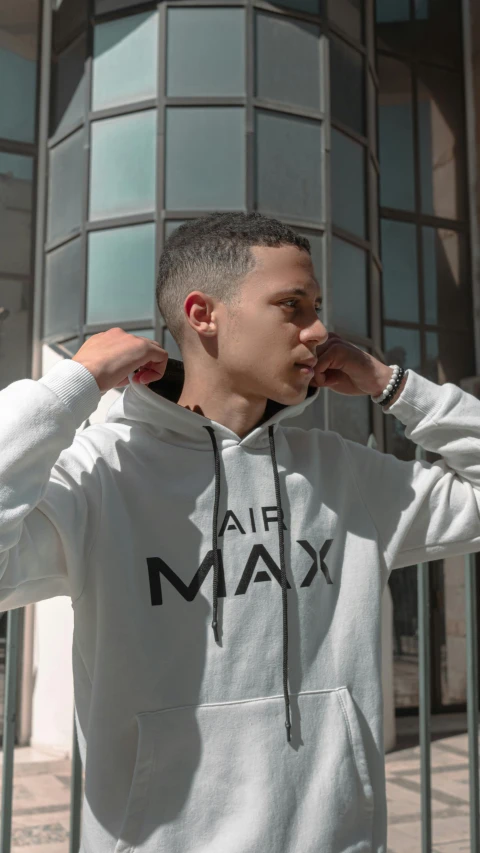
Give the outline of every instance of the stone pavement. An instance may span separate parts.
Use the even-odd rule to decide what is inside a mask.
[[[70,763],[65,757],[46,753],[33,748],[17,748],[15,754],[14,798],[12,832],[12,853],[27,853],[27,848],[32,847],[31,853],[68,853],[70,782]],[[470,853],[469,832],[468,746],[466,733],[435,740],[432,746],[432,783],[433,853]],[[388,853],[417,853],[421,850],[420,837],[420,794],[419,747],[411,747],[390,753],[386,758],[389,828]]]
[[[432,744],[431,757],[432,774],[431,778],[432,800],[432,853],[470,853],[469,832],[469,788],[468,765],[468,741],[466,733],[435,740]],[[386,756],[388,819],[388,853],[418,853],[421,849],[420,788],[420,751],[418,746],[393,752]]]

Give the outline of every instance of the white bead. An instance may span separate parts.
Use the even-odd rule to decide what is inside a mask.
[[[387,386],[386,391],[385,393],[391,391],[393,388],[393,384],[389,383]]]

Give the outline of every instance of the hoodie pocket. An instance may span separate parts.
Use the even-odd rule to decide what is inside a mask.
[[[292,695],[292,742],[286,742],[283,696],[227,703],[183,707],[137,715],[139,737],[135,769],[125,817],[115,853],[264,853],[319,853],[371,853],[373,791],[358,715],[347,687]]]

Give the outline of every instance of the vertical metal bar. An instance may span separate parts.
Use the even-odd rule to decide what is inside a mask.
[[[72,757],[71,776],[71,800],[70,823],[69,853],[78,853],[80,846],[81,813],[82,795],[82,766],[78,743],[75,714],[74,713],[73,728]]]
[[[323,204],[325,228],[322,258],[323,258],[322,283],[324,306],[324,316],[323,321],[329,331],[333,329],[333,314],[332,255],[332,214],[331,191],[331,115],[330,92],[330,57],[328,36],[324,31],[321,37],[321,79],[322,105],[324,112],[324,119],[322,125],[323,150],[322,155],[323,181]],[[331,394],[323,390],[324,400],[324,419],[323,428],[327,430],[331,428]]]
[[[51,59],[52,29],[52,3],[44,0],[42,7],[42,30],[40,64],[39,68],[40,78],[39,103],[38,144],[35,232],[34,290],[32,338],[33,336],[32,367],[32,379],[40,378],[42,370],[42,350],[41,341],[42,333],[43,311],[44,247],[45,242],[46,208],[48,172],[48,145]]]
[[[376,286],[377,277],[373,246],[375,242],[379,246],[379,200],[378,193],[372,192],[370,173],[372,168],[376,168],[371,155],[374,148],[377,129],[377,91],[376,82],[373,92],[370,86],[370,62],[373,66],[375,62],[374,18],[375,14],[375,5],[374,0],[367,0],[364,7],[367,56],[364,65],[364,116],[368,146],[365,157],[367,174],[365,175],[366,185],[369,249],[367,254],[368,260],[368,303],[369,333],[377,346],[382,346],[380,303],[380,294]],[[382,446],[383,451],[385,421],[381,408],[369,401],[370,425]],[[372,132],[370,117],[373,111],[375,118],[374,139]],[[377,191],[378,189],[378,174],[377,176]]]
[[[430,599],[429,566],[428,562],[417,565],[418,615],[418,645],[419,667],[419,723],[421,774],[421,815],[422,819],[421,834],[421,853],[431,853],[432,847],[431,788],[431,732],[430,728],[431,704],[430,663],[431,659],[430,638]],[[425,450],[417,445],[415,454],[417,460],[425,459]]]
[[[88,8],[84,69],[85,77],[84,122],[83,128],[84,140],[83,163],[82,210],[81,233],[80,238],[82,242],[81,269],[81,286],[83,290],[81,302],[79,341],[80,346],[85,342],[84,326],[86,322],[88,282],[88,263],[89,239],[86,226],[89,218],[89,193],[91,146],[91,122],[89,118],[92,108],[94,34],[93,20],[94,12],[94,5],[93,0],[87,0]]]
[[[159,260],[164,247],[166,223],[165,214],[166,154],[166,108],[167,92],[167,39],[168,9],[165,3],[159,3],[157,7],[157,130],[156,145],[156,198],[155,231],[155,263],[154,282],[155,294],[157,285]],[[160,344],[164,345],[164,320],[160,313],[157,302],[155,297],[154,322],[155,338]]]
[[[11,834],[13,787],[14,752],[16,718],[17,712],[17,683],[18,651],[20,620],[20,610],[16,609],[8,612],[6,652],[5,699],[4,716],[3,747],[2,790],[2,798],[0,838],[0,853],[10,853],[11,847]]]
[[[465,593],[466,615],[467,667],[467,704],[469,759],[470,820],[470,853],[480,853],[480,810],[479,779],[479,689],[478,646],[476,560],[475,554],[468,554],[465,558]]]
[[[476,119],[473,59],[474,54],[472,42],[472,24],[470,6],[470,0],[462,0],[463,67],[464,77],[467,167],[468,187],[469,238],[471,273],[473,284],[473,309],[476,365],[476,373],[480,375],[480,287],[478,286],[480,273],[480,244],[478,227],[477,204],[477,194],[478,174],[476,148]]]
[[[255,90],[255,66],[256,12],[253,7],[252,0],[246,0],[244,12],[246,17],[245,22],[245,84],[246,88],[245,127],[246,137],[245,141],[246,171],[245,201],[247,213],[253,212],[256,208],[256,162],[255,139],[256,111],[254,106]]]

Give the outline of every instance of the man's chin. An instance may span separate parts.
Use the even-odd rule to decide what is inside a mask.
[[[279,389],[275,387],[267,397],[272,401],[284,406],[293,406],[302,403],[305,399],[309,390],[309,385],[305,385],[302,387],[291,387]]]

